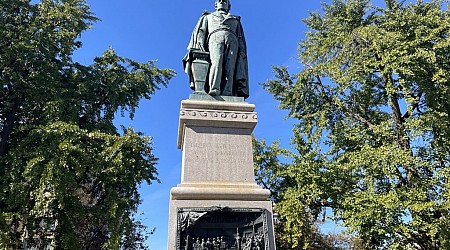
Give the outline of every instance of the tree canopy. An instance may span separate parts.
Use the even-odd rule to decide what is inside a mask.
[[[445,1],[434,0],[409,2],[393,0],[386,0],[378,7],[368,0],[335,0],[323,4],[323,11],[312,12],[304,21],[308,29],[306,37],[299,45],[299,60],[303,67],[299,73],[293,73],[283,66],[273,68],[277,78],[262,84],[280,103],[280,108],[289,110],[289,117],[297,121],[293,133],[293,151],[287,153],[276,145],[268,146],[261,142],[256,142],[256,166],[261,181],[274,191],[276,207],[280,220],[280,242],[293,249],[312,248],[315,243],[311,233],[311,224],[324,218],[328,210],[332,219],[344,226],[369,249],[450,249],[450,185],[449,181],[450,147],[450,38],[450,16]],[[288,160],[279,160],[284,155]]]
[[[140,200],[138,185],[143,182],[150,183],[157,180],[156,157],[152,154],[152,140],[131,128],[123,128],[121,132],[112,124],[117,112],[128,113],[131,119],[142,98],[148,99],[162,86],[166,86],[175,73],[169,69],[160,69],[151,61],[144,63],[121,57],[111,48],[95,59],[91,65],[82,65],[72,60],[73,52],[81,47],[80,35],[98,20],[84,0],[44,0],[33,3],[28,0],[0,1],[0,249],[17,249],[33,246],[40,248],[50,245],[57,249],[145,249],[145,228],[135,216]]]

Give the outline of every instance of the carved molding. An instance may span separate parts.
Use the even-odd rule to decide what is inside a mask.
[[[255,105],[243,102],[233,102],[211,101],[183,100],[181,104],[178,131],[178,148],[183,150],[182,147],[184,141],[185,131],[185,127],[208,127],[212,129],[221,128],[219,129],[226,128],[241,129],[246,131],[250,130],[251,134],[257,123],[258,117],[256,111],[254,113]]]
[[[257,114],[254,112],[240,112],[230,111],[208,110],[186,109],[180,109],[180,119],[192,119],[213,120],[217,120],[245,122],[257,122]]]

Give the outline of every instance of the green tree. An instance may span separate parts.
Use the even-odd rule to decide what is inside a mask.
[[[119,130],[113,125],[113,120],[118,111],[129,113],[131,120],[141,98],[148,99],[175,74],[171,69],[158,69],[153,62],[141,63],[119,56],[110,48],[102,56],[95,58],[92,65],[85,66],[72,61],[72,53],[82,45],[79,39],[82,32],[90,28],[97,19],[84,0],[43,0],[34,4],[27,0],[0,1],[0,249],[22,249],[25,245],[41,248],[50,245],[57,249],[143,249],[146,237],[145,228],[136,217],[137,208],[141,201],[138,191],[138,185],[145,181],[149,184],[157,179],[156,163],[157,159],[152,153],[152,142],[150,137],[146,137],[130,128]]]
[[[271,191],[271,199],[276,205],[275,209],[276,215],[275,222],[276,244],[279,249],[300,249],[305,248],[311,250],[336,250],[363,249],[361,241],[352,235],[341,233],[334,234],[332,233],[325,234],[320,231],[320,226],[324,221],[325,218],[318,220],[317,216],[320,212],[311,213],[308,208],[298,200],[288,201],[286,192],[294,186],[298,177],[285,172],[285,170],[294,167],[290,161],[296,156],[293,153],[285,149],[280,148],[279,141],[273,143],[269,146],[264,139],[259,141],[253,137],[253,142],[255,173],[257,177],[257,182],[267,189]]]
[[[330,216],[361,240],[367,249],[450,249],[450,185],[449,181],[450,145],[450,38],[450,18],[446,3],[438,0],[422,1],[407,4],[403,1],[385,0],[381,7],[374,6],[370,0],[334,0],[323,4],[323,12],[313,12],[304,20],[308,30],[306,37],[299,45],[299,59],[304,67],[299,73],[291,74],[286,67],[274,67],[276,79],[267,81],[264,86],[296,122],[293,132],[293,153],[287,164],[259,165],[263,174],[273,170],[277,200],[276,210],[279,214],[281,239],[293,249],[309,248],[312,244],[310,229],[314,222],[323,218],[327,210],[333,212]],[[268,158],[273,159],[273,151]]]

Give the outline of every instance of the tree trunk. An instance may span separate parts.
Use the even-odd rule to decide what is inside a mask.
[[[394,121],[396,129],[397,139],[397,141],[401,149],[406,150],[411,150],[409,137],[408,136],[405,132],[404,127],[404,120],[403,120],[400,108],[398,101],[398,97],[397,93],[390,95],[389,100],[392,111]]]
[[[7,147],[8,141],[13,129],[17,116],[17,114],[19,107],[18,101],[14,100],[13,101],[13,105],[10,111],[7,112],[5,116],[5,121],[3,125],[3,127],[0,134],[0,156],[6,155],[7,151]]]

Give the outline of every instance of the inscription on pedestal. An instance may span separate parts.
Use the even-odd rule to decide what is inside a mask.
[[[267,220],[266,210],[262,209],[240,208],[229,208],[214,207],[210,208],[179,208],[177,219],[177,250],[202,250],[206,249],[211,250],[268,250],[269,246]]]
[[[209,162],[216,165],[222,162],[226,162],[229,164],[235,165],[252,164],[252,162],[248,160],[247,153],[243,151],[242,147],[238,147],[237,145],[233,145],[222,143],[188,143],[187,147],[194,152],[190,155],[198,161],[203,162]]]
[[[183,182],[249,182],[254,183],[253,163],[251,144],[251,130],[247,129],[225,128],[186,127],[186,139],[183,152],[184,156],[184,160]]]
[[[257,115],[254,111],[255,105],[242,102],[234,102],[211,100],[183,100],[181,105],[177,145],[182,151],[182,171],[181,182],[171,190],[168,249],[173,250],[276,250],[274,235],[272,213],[272,203],[269,199],[270,191],[262,188],[256,184],[254,173],[252,143],[252,134],[257,122]]]

